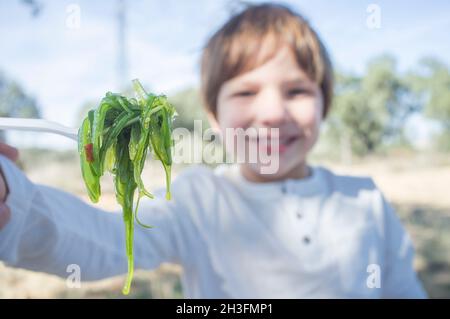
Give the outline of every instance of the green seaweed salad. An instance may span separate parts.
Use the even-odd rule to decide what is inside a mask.
[[[140,225],[147,228],[151,227],[140,222],[137,216],[137,211],[141,197],[146,196],[150,198],[155,197],[145,189],[141,176],[148,151],[161,162],[165,171],[166,181],[166,200],[170,199],[171,166],[172,164],[171,149],[173,145],[172,134],[172,124],[176,111],[164,95],[156,95],[146,92],[137,78],[133,82],[133,88],[136,94],[136,98],[130,98],[114,93],[108,92],[101,102],[97,109],[89,111],[79,130],[78,139],[78,149],[80,157],[82,176],[86,186],[90,200],[96,204],[101,194],[100,179],[105,171],[109,171],[114,177],[116,199],[123,209],[123,218],[125,226],[126,244],[126,252],[128,263],[128,273],[122,292],[127,295],[130,290],[134,267],[133,250],[133,242],[134,220]],[[137,200],[134,208],[134,198],[137,189]]]

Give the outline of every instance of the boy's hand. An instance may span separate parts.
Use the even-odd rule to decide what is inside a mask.
[[[0,168],[0,230],[6,225],[10,218],[10,212],[9,207],[5,205],[5,203],[8,193],[8,187],[2,172]],[[0,154],[5,156],[14,162],[17,161],[19,154],[17,149],[8,145],[4,143],[0,142]]]

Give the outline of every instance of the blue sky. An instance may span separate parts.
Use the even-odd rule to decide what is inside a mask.
[[[33,19],[30,8],[19,1],[0,1],[0,36],[2,43],[0,54],[0,68],[6,75],[22,84],[26,91],[37,99],[43,111],[43,117],[70,126],[77,126],[76,117],[82,104],[87,101],[98,101],[108,90],[117,91],[120,87],[117,75],[116,10],[116,1],[72,1],[38,0],[43,6],[39,16]],[[450,43],[448,33],[450,29],[450,1],[283,1],[304,14],[318,31],[326,44],[337,67],[345,71],[362,72],[367,61],[373,57],[383,53],[390,53],[397,57],[400,71],[408,70],[423,56],[435,56],[450,64]],[[199,58],[203,42],[227,19],[232,9],[238,7],[237,1],[127,0],[127,20],[128,70],[127,79],[139,78],[148,87],[155,91],[170,94],[184,88],[198,84]],[[73,142],[57,136],[18,133],[11,136],[16,143],[27,146],[36,145],[55,145],[73,147]],[[369,15],[366,8],[373,3],[380,7],[381,27],[376,29],[368,27],[366,21]],[[72,3],[80,8],[80,28],[71,28],[68,22]],[[427,136],[429,130],[421,119],[413,122],[415,134]]]

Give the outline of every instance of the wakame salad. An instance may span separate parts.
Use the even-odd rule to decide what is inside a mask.
[[[130,290],[134,267],[133,250],[133,242],[134,220],[140,225],[147,228],[153,228],[138,221],[137,213],[140,199],[144,196],[155,198],[152,194],[145,189],[141,176],[148,151],[154,158],[160,161],[165,171],[166,181],[166,200],[170,199],[171,166],[172,164],[171,149],[173,145],[172,134],[172,124],[176,111],[164,95],[156,95],[146,92],[137,79],[133,81],[133,88],[136,94],[136,98],[128,98],[119,94],[108,92],[95,110],[90,110],[80,126],[78,137],[78,149],[80,157],[82,176],[85,183],[90,200],[95,203],[99,200],[101,193],[100,179],[105,171],[109,171],[114,177],[116,200],[122,206],[126,240],[126,252],[128,263],[128,273],[122,292],[127,295]],[[134,198],[137,189],[137,200],[134,208]]]

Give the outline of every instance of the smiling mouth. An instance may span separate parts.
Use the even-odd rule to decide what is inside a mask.
[[[279,144],[281,145],[285,145],[287,146],[291,144],[299,138],[298,134],[293,136],[285,137],[279,139]]]
[[[282,153],[283,153],[293,144],[300,138],[298,135],[294,135],[296,136],[284,137],[286,138],[280,138],[279,143],[279,152]]]
[[[270,153],[276,149],[272,149],[273,144],[272,141],[274,140],[278,140],[278,152],[283,153],[293,144],[298,140],[300,139],[300,135],[290,135],[292,136],[268,137],[264,136],[264,137],[251,138],[250,140],[254,143],[256,143],[260,145],[264,145],[264,148]]]

